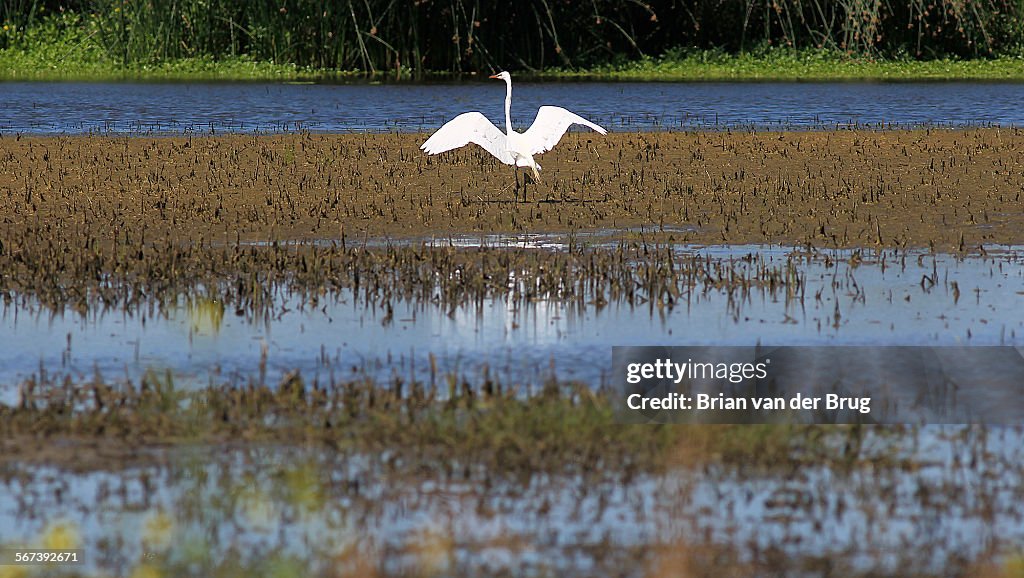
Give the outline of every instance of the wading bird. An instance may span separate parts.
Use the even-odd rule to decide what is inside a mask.
[[[603,135],[607,133],[605,129],[563,108],[554,106],[541,106],[531,127],[524,134],[513,131],[510,114],[512,88],[511,75],[506,71],[488,78],[504,80],[507,86],[505,102],[505,120],[507,135],[503,133],[480,112],[467,112],[456,117],[437,130],[420,148],[431,155],[462,147],[471,142],[478,144],[504,164],[531,168],[536,181],[540,180],[540,166],[532,157],[552,149],[559,141],[572,124],[580,124],[588,127]],[[513,169],[516,175],[516,197],[518,201],[518,173]]]

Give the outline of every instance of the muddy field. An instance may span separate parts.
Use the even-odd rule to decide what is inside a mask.
[[[528,185],[526,202],[516,202],[514,173],[475,146],[431,158],[417,150],[425,135],[402,134],[243,136],[164,138],[74,136],[49,138],[4,136],[0,141],[0,236],[8,253],[48,238],[66,239],[72,246],[234,240],[403,238],[486,232],[572,232],[642,227],[679,243],[772,243],[826,247],[933,247],[939,250],[974,250],[985,244],[1020,243],[1024,214],[1019,208],[1024,182],[1024,131],[976,128],[968,130],[731,133],[569,134],[557,149],[539,158],[544,168],[541,183]]]
[[[0,311],[9,335],[0,363],[29,365],[30,376],[1,380],[0,469],[0,523],[16,527],[0,544],[59,537],[98,555],[83,575],[238,575],[238,569],[284,568],[276,575],[604,575],[625,576],[786,574],[845,575],[1014,575],[1022,542],[1020,430],[1011,428],[811,426],[627,427],[614,423],[601,379],[580,372],[561,379],[558,364],[595,368],[609,361],[607,340],[685,342],[765,335],[797,341],[1020,344],[1020,257],[1013,247],[1024,243],[1024,130],[972,130],[574,134],[542,158],[543,181],[517,191],[513,172],[475,147],[431,158],[417,150],[425,135],[394,134],[165,137],[0,137]],[[112,512],[136,526],[109,523]],[[301,544],[283,536],[306,531]]]

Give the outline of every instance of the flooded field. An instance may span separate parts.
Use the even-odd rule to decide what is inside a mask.
[[[608,380],[611,346],[688,344],[719,345],[1024,345],[1024,254],[1013,247],[983,256],[958,256],[894,250],[820,250],[759,246],[641,248],[635,244],[595,245],[563,258],[569,247],[552,236],[532,237],[518,243],[507,237],[497,243],[458,251],[472,251],[473,258],[523,266],[504,270],[502,280],[446,298],[462,279],[403,279],[408,272],[395,270],[388,286],[358,288],[353,279],[335,286],[294,287],[288,280],[268,287],[259,309],[247,309],[229,286],[201,283],[192,291],[160,302],[108,303],[79,312],[69,306],[50,308],[33,299],[13,300],[0,308],[0,331],[11,339],[0,356],[0,400],[12,401],[16,384],[41,373],[87,380],[95,374],[137,380],[150,371],[172,371],[178,384],[206,385],[211,382],[277,381],[293,370],[318,378],[368,375],[383,380],[395,374],[420,381],[445,372],[477,377],[484,371],[513,382],[541,383],[549,376],[601,386]],[[454,249],[418,245],[391,249],[392,254],[421,255]],[[645,264],[663,267],[663,281],[645,280]],[[389,257],[383,248],[358,249],[382,261]],[[552,280],[543,273],[548,269],[566,269],[567,276]],[[368,279],[382,273],[367,269]]]
[[[1021,428],[969,426],[626,426],[615,423],[607,398],[613,345],[1024,345],[1024,210],[1024,134],[1014,128],[960,130],[573,134],[543,160],[543,182],[528,184],[528,202],[514,202],[513,174],[474,149],[427,159],[416,149],[423,135],[234,135],[219,137],[1,137],[0,149],[0,545],[53,544],[82,547],[88,562],[50,574],[96,576],[267,573],[283,576],[430,575],[630,576],[787,574],[806,575],[1012,575],[1023,553]],[[0,577],[44,575],[47,569],[0,565]]]

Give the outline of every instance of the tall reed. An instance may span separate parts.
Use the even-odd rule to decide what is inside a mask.
[[[590,0],[582,3],[563,0],[528,0],[496,3],[477,0],[281,0],[274,2],[239,0],[0,0],[0,20],[17,31],[38,22],[43,14],[66,10],[87,14],[97,29],[92,37],[115,62],[129,66],[195,56],[220,57],[245,54],[259,59],[326,69],[416,72],[592,66],[681,48],[743,52],[771,47],[819,48],[859,55],[925,58],[946,56],[973,57],[1020,51],[1024,43],[1024,0],[691,0]],[[0,40],[0,47],[16,44],[18,36],[8,33]]]

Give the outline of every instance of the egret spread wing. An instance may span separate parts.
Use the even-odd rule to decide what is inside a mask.
[[[572,124],[580,124],[588,127],[603,135],[607,133],[605,129],[563,108],[554,106],[541,106],[535,120],[531,127],[522,135],[529,144],[531,154],[539,154],[552,149],[559,141]]]
[[[437,130],[420,148],[427,153],[432,155],[462,147],[471,142],[478,144],[503,163],[512,165],[515,161],[511,154],[506,148],[507,137],[489,120],[479,112],[467,112],[456,117]]]

